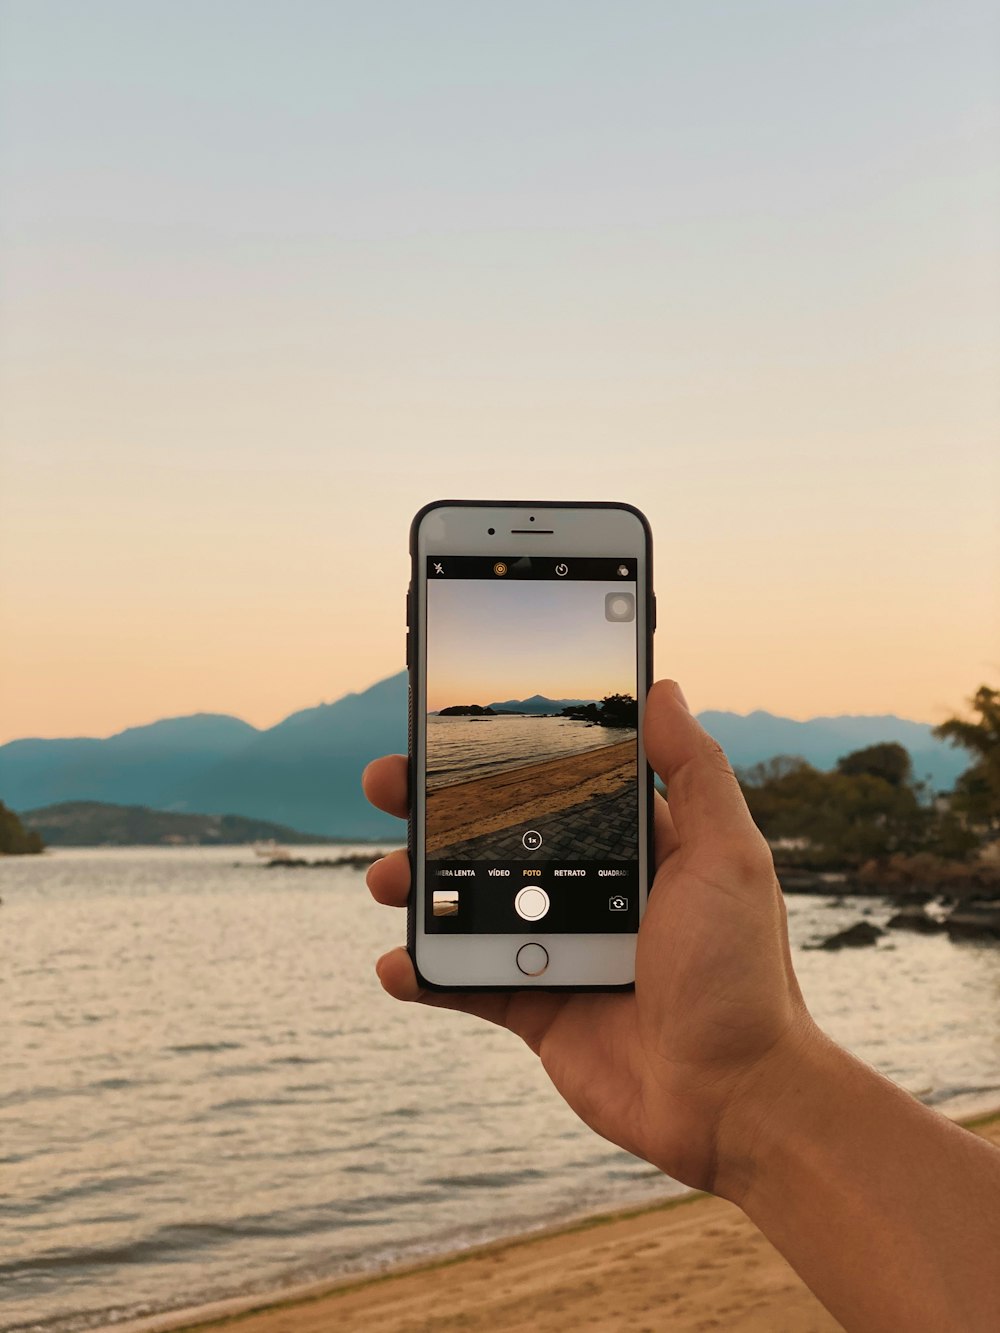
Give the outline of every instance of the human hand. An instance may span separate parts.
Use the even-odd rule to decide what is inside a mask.
[[[438,993],[420,988],[407,950],[397,947],[375,965],[383,988],[396,999],[467,1012],[511,1029],[537,1053],[554,1085],[577,1114],[598,1133],[687,1184],[738,1199],[744,1180],[744,1162],[768,1085],[782,1085],[793,1075],[797,1051],[817,1034],[798,987],[791,961],[783,900],[766,843],[752,821],[736,779],[719,745],[696,723],[677,684],[665,680],[653,686],[647,700],[643,738],[650,763],[666,784],[669,799],[655,798],[655,878],[638,936],[635,991],[624,993]],[[363,777],[365,794],[376,807],[405,819],[407,811],[407,769],[403,756],[388,756],[370,763]],[[367,883],[377,902],[403,907],[411,886],[407,852],[397,851],[371,865]]]

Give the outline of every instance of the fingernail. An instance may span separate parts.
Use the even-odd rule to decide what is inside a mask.
[[[683,691],[679,683],[671,680],[671,684],[675,698],[686,710],[690,712],[690,708],[688,704]]]

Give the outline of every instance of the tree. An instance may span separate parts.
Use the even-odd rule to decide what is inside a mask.
[[[562,709],[562,715],[578,720],[584,720],[596,723],[600,715],[599,704],[593,703],[584,704],[567,706]]]
[[[883,780],[893,787],[900,788],[912,783],[912,762],[908,751],[901,744],[888,742],[873,745],[851,753],[838,760],[837,771],[847,776],[869,775]]]
[[[603,726],[616,727],[638,727],[638,707],[636,699],[628,694],[617,693],[601,698],[601,710],[599,720]]]
[[[0,801],[0,855],[8,854],[29,854],[40,853],[43,849],[42,837],[36,832],[25,828],[16,814]]]
[[[975,763],[958,779],[952,804],[955,810],[965,815],[971,823],[983,825],[990,830],[1000,828],[1000,691],[982,684],[969,701],[971,709],[978,717],[974,720],[952,717],[934,729],[934,735],[966,750],[975,758]]]
[[[602,697],[601,703],[591,703],[565,706],[560,715],[608,727],[636,728],[638,724],[638,707],[636,699],[631,695],[618,693]]]
[[[768,839],[803,839],[807,845],[795,858],[818,867],[859,866],[869,859],[922,849],[928,837],[934,813],[920,804],[917,791],[910,782],[897,786],[884,777],[868,772],[821,772],[800,758],[780,756],[741,774],[741,782],[753,818]]]

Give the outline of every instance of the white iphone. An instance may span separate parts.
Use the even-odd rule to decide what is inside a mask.
[[[628,504],[500,501],[439,501],[421,509],[411,527],[412,580],[407,599],[407,663],[410,674],[410,855],[412,875],[407,944],[421,984],[432,989],[626,989],[634,983],[635,946],[651,874],[652,784],[642,745],[642,711],[650,680],[655,604],[651,589],[651,534],[643,514]]]

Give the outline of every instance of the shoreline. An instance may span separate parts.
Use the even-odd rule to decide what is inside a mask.
[[[700,1191],[689,1190],[664,1200],[576,1217],[480,1244],[337,1279],[327,1279],[100,1326],[96,1333],[196,1333],[232,1323],[251,1333],[320,1333],[329,1328],[377,1327],[387,1333],[450,1326],[472,1329],[570,1333],[603,1313],[603,1327],[662,1326],[667,1317],[675,1333],[738,1323],[744,1333],[771,1333],[775,1327],[833,1333],[840,1328],[781,1257],[734,1205]],[[943,1114],[1000,1146],[1000,1109],[995,1100]],[[436,1277],[444,1269],[456,1270],[449,1290]]]
[[[473,837],[494,834],[581,803],[596,795],[606,795],[634,780],[637,772],[637,747],[634,739],[522,765],[502,772],[438,787],[427,792],[427,855],[437,854],[441,849]]]

